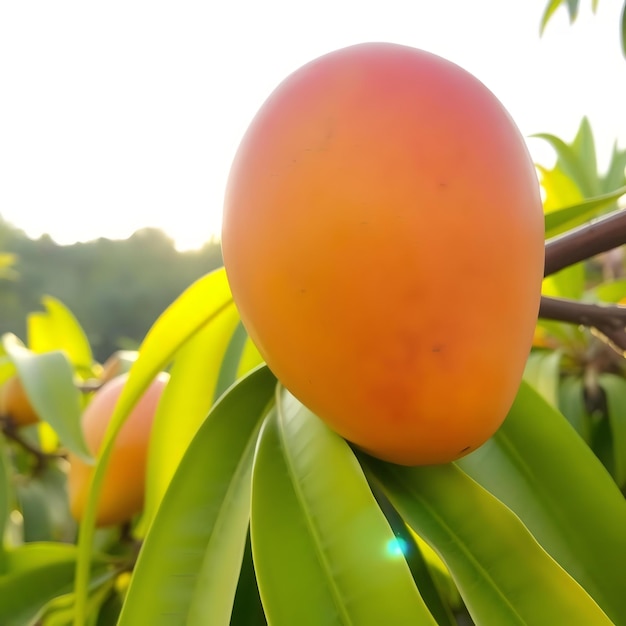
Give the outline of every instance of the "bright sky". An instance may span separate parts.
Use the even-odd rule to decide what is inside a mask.
[[[59,243],[103,237],[124,238],[146,225],[164,229],[180,248],[197,247],[218,232],[225,182],[236,147],[250,119],[273,88],[292,71],[320,54],[362,41],[389,41],[422,48],[450,59],[476,75],[502,100],[525,136],[548,131],[571,141],[583,114],[589,117],[599,145],[601,165],[608,159],[614,140],[626,147],[626,61],[621,57],[618,36],[620,1],[600,0],[597,15],[591,15],[591,0],[582,0],[579,20],[570,28],[564,6],[557,11],[541,40],[537,28],[547,0],[508,2],[501,0],[330,0],[295,2],[291,0],[180,0],[109,0],[105,2],[32,0],[0,3],[0,215],[35,238],[46,231]],[[549,165],[554,156],[542,141],[527,140],[535,161]]]

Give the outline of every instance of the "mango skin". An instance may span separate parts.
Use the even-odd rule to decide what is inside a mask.
[[[143,509],[145,490],[147,456],[150,434],[158,403],[169,378],[168,374],[162,373],[156,377],[131,412],[118,435],[111,455],[97,509],[96,526],[103,527],[121,524],[129,521]],[[82,427],[87,446],[92,455],[96,456],[101,446],[105,432],[128,375],[124,374],[107,381],[94,395],[82,415]],[[71,515],[79,522],[83,518],[94,468],[75,455],[69,453],[68,491]]]
[[[458,66],[428,52],[393,44],[369,43],[338,50],[308,63],[284,80],[262,105],[243,138],[232,165],[225,196],[222,241],[225,269],[244,325],[269,366],[286,388],[338,433],[372,455],[400,465],[445,464],[481,446],[502,424],[518,390],[537,320],[544,263],[544,220],[537,176],[524,139],[502,104],[479,80]]]
[[[0,390],[0,414],[2,417],[9,418],[16,427],[28,426],[39,422],[40,418],[29,400],[19,376],[13,375],[3,384]]]

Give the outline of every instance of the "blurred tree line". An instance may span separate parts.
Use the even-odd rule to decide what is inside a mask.
[[[201,276],[222,265],[221,249],[218,241],[210,241],[198,251],[178,252],[171,239],[158,229],[150,228],[139,230],[126,240],[101,239],[66,246],[58,245],[47,234],[33,241],[0,217],[0,251],[16,254],[17,280],[0,280],[0,333],[13,332],[25,341],[25,317],[29,312],[41,309],[41,297],[46,294],[58,298],[72,310],[87,333],[96,359],[102,362],[116,349],[135,349],[156,318],[188,285]]]

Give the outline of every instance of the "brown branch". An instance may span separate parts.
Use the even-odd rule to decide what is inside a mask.
[[[545,247],[545,263],[544,276],[548,276],[576,263],[626,243],[626,209],[619,209],[600,218],[547,241]]]
[[[32,444],[20,434],[18,427],[10,417],[0,416],[0,432],[8,439],[14,442],[35,458],[35,465],[34,474],[39,473],[46,465],[48,461],[67,457],[65,452],[45,452]]]
[[[602,335],[621,353],[626,352],[626,308],[618,305],[600,305],[564,299],[542,296],[540,306],[539,317],[545,319],[564,322],[589,327],[596,330]]]
[[[552,239],[546,242],[544,276],[549,276],[569,266],[626,243],[626,209],[620,209],[607,215]],[[600,305],[564,299],[542,296],[539,313],[540,318],[586,326],[599,332],[619,353],[626,353],[626,308],[618,305]]]

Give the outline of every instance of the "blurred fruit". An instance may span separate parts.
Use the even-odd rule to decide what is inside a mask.
[[[16,374],[8,379],[0,389],[0,416],[10,419],[15,426],[24,426],[34,424],[40,420],[27,395],[20,379]]]
[[[377,43],[359,45],[332,52],[303,66],[280,84],[259,110],[244,137],[233,162],[226,191],[222,238],[224,261],[231,288],[245,326],[267,364],[290,391],[337,432],[374,456],[401,464],[431,464],[454,460],[481,446],[502,424],[519,386],[536,324],[544,265],[544,220],[537,176],[523,137],[502,105],[485,86],[465,70],[437,56],[404,46]]]
[[[139,354],[135,351],[124,350],[120,350],[113,353],[103,364],[99,377],[100,381],[103,383],[108,381],[115,377],[128,372]]]
[[[107,526],[125,523],[143,509],[147,451],[152,424],[159,400],[169,378],[168,374],[162,373],[151,384],[134,408],[116,438],[104,481],[97,512],[96,526]],[[82,425],[87,446],[94,456],[98,453],[114,409],[127,378],[126,373],[110,380],[95,393],[90,403],[84,411]],[[70,467],[68,477],[68,485],[71,513],[79,522],[83,517],[94,468],[71,453],[69,457]]]

